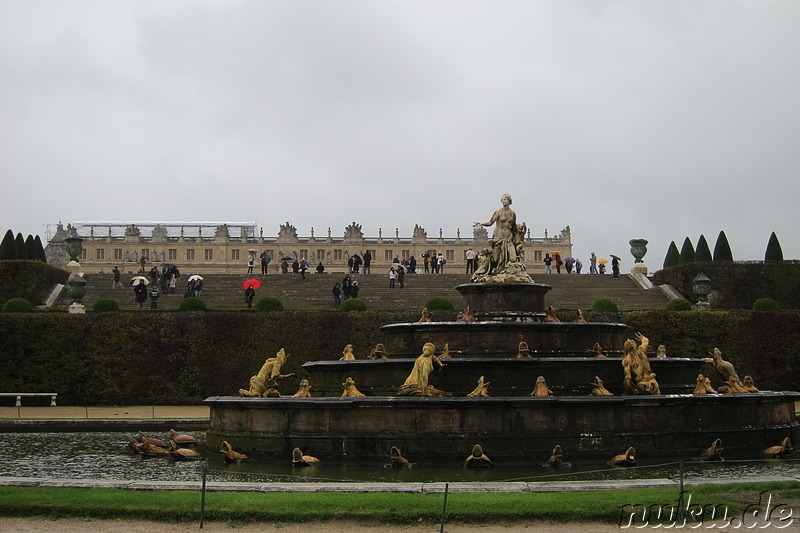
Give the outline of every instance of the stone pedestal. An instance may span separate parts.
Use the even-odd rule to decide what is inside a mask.
[[[80,264],[76,261],[73,260],[68,263],[65,268],[70,274],[82,274],[82,268]]]
[[[693,310],[698,311],[709,311],[711,308],[710,303],[706,301],[702,301],[704,302],[697,302],[692,308]]]
[[[643,263],[635,263],[633,267],[631,269],[631,274],[641,274],[645,276],[647,276],[648,272],[648,270],[647,266]]]
[[[75,302],[69,306],[68,311],[71,314],[85,314],[85,306],[79,303]]]

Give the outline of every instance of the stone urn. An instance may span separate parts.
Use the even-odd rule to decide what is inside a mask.
[[[65,245],[65,249],[71,260],[72,261],[78,262],[83,249],[82,244],[83,238],[76,236],[72,236],[64,239]]]
[[[648,244],[648,240],[644,239],[633,239],[629,241],[630,247],[631,245],[630,251],[634,258],[636,263],[643,263],[643,258],[647,252],[646,244]]]
[[[707,302],[707,298],[711,290],[711,280],[706,276],[702,272],[693,279],[693,291],[696,297],[698,302]]]
[[[81,299],[85,296],[86,290],[85,286],[87,282],[81,274],[73,273],[66,282],[68,294],[74,303],[80,303]]]

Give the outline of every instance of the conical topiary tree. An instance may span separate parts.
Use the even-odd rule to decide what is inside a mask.
[[[15,239],[13,232],[9,229],[6,233],[0,245],[0,260],[13,260],[17,258],[16,254],[16,250]]]
[[[695,261],[695,251],[692,244],[691,240],[687,237],[684,242],[681,249],[680,253],[679,264],[683,264],[690,263]]]
[[[24,238],[21,233],[18,233],[15,238],[16,258],[19,259],[27,259],[27,255],[25,247],[25,242]]]
[[[695,261],[712,261],[712,255],[704,235],[701,234],[698,240],[698,243],[695,250]]]
[[[782,250],[775,232],[772,232],[766,249],[765,256],[765,261],[783,261],[783,255]]]
[[[39,235],[37,235],[34,240],[35,240],[35,244],[37,249],[37,256],[38,260],[42,262],[47,263],[46,255]]]
[[[724,231],[720,231],[715,246],[713,256],[713,261],[733,261],[733,255]]]
[[[35,242],[33,236],[29,234],[25,241],[26,257],[30,260],[38,260],[38,253]]]
[[[663,263],[663,268],[666,268],[679,265],[680,253],[674,241],[672,241],[669,247]]]

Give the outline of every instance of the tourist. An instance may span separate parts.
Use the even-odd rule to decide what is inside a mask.
[[[349,256],[348,258],[347,265],[347,274],[351,274],[355,271],[353,271],[354,265],[354,260],[353,256]]]
[[[618,256],[612,255],[612,271],[613,279],[617,279],[619,278],[620,266],[620,260]]]
[[[429,267],[430,257],[428,252],[427,251],[423,253],[422,258],[424,265],[424,273],[429,273]]]
[[[545,266],[545,273],[547,274],[551,274],[552,272],[552,258],[549,253],[546,253],[543,262]]]
[[[560,253],[556,253],[553,257],[555,263],[557,275],[561,273],[561,267],[563,264],[562,257],[561,259]]]
[[[246,305],[247,303],[247,308],[252,308],[253,300],[254,302],[255,292],[256,292],[251,283],[245,288],[244,298]]]
[[[151,288],[149,294],[151,303],[150,306],[151,309],[157,309],[158,301],[160,294],[160,292],[157,284],[154,283]]]
[[[325,273],[324,272],[325,269],[323,263],[320,261],[317,266],[316,268],[316,272],[319,274]]]
[[[565,267],[567,274],[571,274],[575,263],[575,259],[572,257],[568,257],[564,262]]]
[[[476,256],[475,252],[470,247],[465,254],[466,264],[466,274],[474,273],[475,266],[474,264],[474,260]]]
[[[364,253],[363,260],[364,272],[362,273],[366,274],[371,273],[371,268],[370,268],[372,257],[372,256],[369,250],[368,250]]]
[[[120,281],[121,273],[117,266],[115,266],[112,271],[113,275],[112,289],[119,288],[123,288],[121,283]]]
[[[358,254],[354,254],[353,259],[353,265],[354,273],[358,274],[360,271],[360,267],[362,263],[362,259],[361,258]]]
[[[294,274],[298,274],[300,269],[300,264],[296,257],[292,264],[292,271]]]
[[[443,268],[446,263],[446,259],[444,259],[443,255],[440,251],[437,256],[437,271],[439,274],[443,274],[444,272]]]
[[[414,274],[416,273],[416,268],[417,262],[414,256],[412,255],[409,260],[409,273]]]
[[[306,280],[305,275],[305,273],[308,268],[309,264],[307,260],[303,257],[300,262],[300,270],[303,282],[304,281]]]
[[[178,273],[177,269],[171,269],[170,271],[169,284],[169,293],[171,294],[175,294],[175,291],[177,283]]]
[[[135,296],[135,304],[137,309],[143,309],[143,305],[147,298],[147,290],[146,285],[143,280],[138,280],[138,283],[135,284],[133,288]]]
[[[397,281],[399,285],[399,288],[403,289],[404,285],[405,269],[402,265],[397,269]]]
[[[158,284],[160,274],[157,267],[153,266],[149,272],[149,276],[153,284]]]
[[[352,280],[350,275],[346,275],[343,280],[342,285],[342,289],[344,300],[347,300],[351,295]]]
[[[397,275],[396,271],[394,267],[391,267],[389,273],[389,288],[391,289],[395,287],[395,282]]]
[[[595,252],[592,252],[590,256],[590,265],[589,274],[598,274],[597,263],[597,258]]]
[[[360,288],[358,282],[359,281],[353,281],[352,285],[350,289],[351,297],[354,298],[358,298]]]
[[[601,274],[601,275],[606,273],[606,268],[605,263],[602,263],[602,261],[599,265],[599,272],[597,273]]]
[[[575,263],[575,266],[576,274],[581,274],[581,272],[583,265],[579,258],[577,259]]]
[[[247,272],[248,276],[253,274],[254,266],[254,254],[255,253],[251,252],[248,258],[248,267]]]
[[[202,278],[199,277],[195,279],[194,286],[194,296],[199,298],[200,297],[201,297],[203,286],[203,282]]]
[[[334,308],[338,308],[341,302],[341,294],[340,283],[336,282],[332,289],[333,299],[333,304]]]
[[[261,271],[262,275],[267,275],[268,265],[271,260],[271,256],[267,252],[265,248],[260,255]]]

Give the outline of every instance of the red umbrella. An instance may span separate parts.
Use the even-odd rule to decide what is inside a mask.
[[[261,285],[261,281],[256,279],[251,279],[244,282],[243,281],[243,286],[245,289],[249,287],[251,287],[254,289],[258,289]]]

